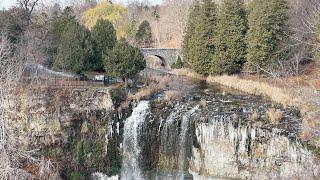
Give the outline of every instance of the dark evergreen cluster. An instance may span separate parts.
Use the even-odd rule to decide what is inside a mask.
[[[215,74],[228,73],[230,74],[239,72],[243,65],[245,61],[246,51],[247,51],[246,47],[245,36],[247,31],[247,27],[246,13],[244,5],[243,0],[225,0],[220,9],[216,35],[215,42],[216,48],[215,59],[214,59],[216,63],[211,72]]]
[[[116,36],[116,32],[111,22],[102,19],[98,21],[91,31],[84,26],[79,23],[73,15],[72,9],[66,8],[62,14],[55,17],[53,23],[52,27],[53,35],[55,40],[52,44],[53,67],[57,69],[79,73],[89,70],[103,70],[103,54],[109,50],[113,48],[117,40]]]
[[[196,4],[191,13],[190,18],[190,22],[188,26],[188,31],[189,35],[186,36],[185,42],[187,42],[186,49],[187,47],[187,54],[190,63],[193,69],[197,72],[203,74],[210,74],[211,69],[214,58],[215,50],[215,46],[214,39],[216,35],[217,13],[217,8],[214,2],[210,0],[204,0],[202,5]]]
[[[247,66],[246,70],[255,71],[271,66],[277,59],[286,58],[287,52],[285,46],[286,42],[286,38],[289,33],[287,29],[288,25],[288,2],[285,0],[272,0],[268,1],[262,0],[256,0],[247,8],[243,0],[224,0],[222,4],[218,6],[210,0],[204,0],[196,3],[191,9],[189,21],[186,34],[184,40],[183,51],[191,66],[197,72],[204,75],[213,74],[232,74],[240,72]]]
[[[57,51],[54,58],[53,66],[57,69],[61,69],[74,72],[79,73],[86,69],[85,65],[88,60],[92,59],[93,55],[92,46],[90,36],[90,32],[85,28],[75,21],[71,20],[65,24],[64,30],[62,31],[59,44],[57,48]]]
[[[60,16],[55,17],[53,24],[53,33],[57,42],[52,44],[53,59],[53,66],[57,69],[80,73],[84,71],[105,71],[108,76],[115,77],[120,77],[125,79],[137,73],[141,70],[145,68],[145,63],[144,58],[139,49],[131,46],[123,39],[118,42],[117,39],[116,31],[113,25],[110,21],[102,19],[98,20],[95,26],[90,31],[78,22],[76,20],[74,16],[72,16],[72,12],[66,9]],[[147,27],[143,32],[149,32]],[[144,42],[148,41],[144,36]],[[147,34],[143,34],[145,37]]]
[[[94,46],[94,51],[96,55],[95,59],[95,62],[91,63],[92,68],[95,70],[99,70],[99,71],[103,70],[103,61],[104,55],[114,47],[117,41],[116,31],[111,22],[107,20],[104,20],[100,19],[92,29],[91,34],[92,32],[92,38]]]
[[[137,43],[140,47],[147,47],[151,46],[152,42],[152,32],[151,27],[148,21],[144,20],[140,25],[136,34],[135,39]]]

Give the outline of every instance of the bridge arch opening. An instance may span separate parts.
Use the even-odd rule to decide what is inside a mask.
[[[167,64],[165,60],[162,56],[156,55],[149,55],[145,57],[147,67],[153,69],[166,68],[167,66]]]

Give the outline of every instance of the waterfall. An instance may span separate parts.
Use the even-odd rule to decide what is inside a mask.
[[[184,179],[184,174],[186,162],[186,148],[187,140],[186,138],[188,134],[189,126],[190,119],[191,117],[199,107],[200,106],[197,106],[192,109],[186,112],[187,113],[183,115],[181,123],[180,141],[180,147],[179,162],[179,167],[180,173],[178,178],[182,180]]]
[[[139,167],[139,162],[140,152],[141,150],[139,146],[139,136],[141,129],[141,127],[143,124],[147,115],[149,108],[149,102],[147,101],[141,101],[138,105],[138,106],[134,108],[131,116],[126,120],[124,124],[123,145],[123,158],[121,175],[121,179],[127,180],[134,179],[143,179],[143,175]]]

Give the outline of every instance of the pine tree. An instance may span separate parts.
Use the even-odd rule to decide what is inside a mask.
[[[215,46],[214,44],[215,32],[217,20],[217,15],[216,13],[217,9],[215,3],[210,0],[204,0],[200,8],[199,15],[195,19],[194,31],[193,34],[188,41],[189,61],[193,69],[197,72],[205,75],[210,74],[212,63],[214,59]]]
[[[93,42],[94,50],[95,57],[93,62],[90,62],[91,69],[94,70],[102,70],[103,68],[103,55],[113,48],[116,43],[117,40],[116,31],[113,26],[111,22],[107,20],[99,19],[96,24],[92,29],[91,34]]]
[[[265,71],[275,64],[279,60],[283,60],[288,58],[288,51],[286,47],[289,32],[288,28],[289,10],[289,6],[287,0],[257,0],[253,2],[248,18],[249,29],[247,37],[248,45],[248,51],[246,68],[249,70]]]
[[[216,48],[215,50],[216,54],[215,55],[216,57],[213,64],[211,72],[214,74],[218,74],[225,73],[231,74],[236,73],[240,71],[245,61],[246,52],[246,48],[245,38],[247,30],[247,24],[246,13],[243,0],[224,0],[224,1],[219,12],[217,28],[217,33],[215,41]]]
[[[189,47],[191,47],[192,46],[188,44],[191,43],[191,39],[192,39],[195,33],[196,21],[199,16],[200,10],[200,6],[198,2],[195,2],[194,6],[190,8],[189,16],[187,24],[186,32],[184,36],[182,48],[182,53],[186,59],[189,59],[189,55],[190,51]]]
[[[92,56],[92,49],[90,36],[90,32],[83,26],[74,20],[72,20],[66,24],[66,26],[61,35],[61,40],[57,50],[57,54],[55,55],[53,64],[54,68],[79,73],[87,69],[86,65],[86,61],[89,61]]]
[[[104,62],[105,71],[107,76],[116,77],[120,77],[124,79],[127,86],[127,79],[131,76],[135,75],[146,67],[146,63],[142,54],[139,48],[132,47],[125,39],[121,39],[110,52],[107,53]]]
[[[140,47],[147,47],[151,46],[152,40],[152,32],[151,27],[148,21],[146,21],[146,20],[142,22],[139,27],[136,35],[136,41]]]

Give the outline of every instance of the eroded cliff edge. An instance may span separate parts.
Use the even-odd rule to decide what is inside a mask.
[[[125,97],[123,90],[119,89],[101,87],[97,88],[90,87],[64,88],[29,88],[19,88],[16,92],[12,92],[12,96],[7,98],[5,105],[10,112],[8,119],[10,119],[8,126],[10,128],[8,132],[9,137],[16,147],[34,151],[40,156],[46,159],[50,159],[57,166],[62,178],[67,179],[74,178],[76,179],[88,177],[92,172],[100,171],[110,175],[119,173],[121,162],[120,151],[119,147],[122,140],[120,135],[124,119],[131,114],[130,108],[124,109],[120,111],[116,110],[119,104]],[[28,171],[36,171],[36,167],[29,166],[28,162],[24,162],[25,166]],[[113,148],[105,148],[109,146]]]

